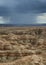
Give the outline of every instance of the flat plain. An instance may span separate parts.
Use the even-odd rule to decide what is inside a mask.
[[[0,27],[0,65],[46,65],[46,27],[42,27],[41,25],[41,27],[35,26],[37,27],[34,26],[32,27]]]

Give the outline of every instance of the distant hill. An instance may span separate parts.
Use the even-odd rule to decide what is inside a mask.
[[[28,26],[46,26],[46,24],[0,24],[0,27],[14,27],[14,26],[18,27],[21,26],[19,27]]]

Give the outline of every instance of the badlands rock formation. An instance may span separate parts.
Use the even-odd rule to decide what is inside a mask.
[[[46,27],[8,27],[4,28],[6,27],[2,28],[4,27],[0,28],[0,65],[46,65]]]

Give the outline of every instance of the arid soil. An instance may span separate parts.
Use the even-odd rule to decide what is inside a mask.
[[[46,27],[0,27],[0,65],[46,65]]]

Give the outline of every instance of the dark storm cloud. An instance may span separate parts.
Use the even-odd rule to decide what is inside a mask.
[[[0,16],[6,17],[10,17],[10,20],[12,20],[8,23],[28,23],[26,24],[31,23],[35,23],[36,19],[36,17],[39,15],[37,14],[46,13],[46,0],[0,0]]]
[[[42,13],[46,12],[46,0],[21,0],[23,1],[20,0],[20,3],[16,6],[15,10],[20,13],[32,12],[37,13]]]
[[[0,3],[4,3],[2,4],[3,6],[0,6],[0,15],[2,10],[2,14],[9,15],[10,11],[15,13],[18,12],[18,13],[29,13],[29,12],[34,12],[34,13],[43,13],[46,12],[46,0],[0,0]],[[4,10],[4,13],[3,13]],[[9,11],[10,10],[10,11]],[[12,10],[12,11],[11,11]]]
[[[16,19],[14,20],[18,19],[16,20],[20,22],[18,23],[30,23],[28,24],[33,23],[37,22],[36,21],[36,18],[39,14],[46,13],[46,0],[18,0],[18,3],[14,9],[14,12],[15,10],[18,15]],[[21,14],[18,14],[19,13]],[[22,13],[23,13],[23,14],[22,15]],[[15,15],[15,14],[14,13],[14,15]]]
[[[13,9],[15,4],[14,1],[16,0],[0,0],[0,16],[9,16],[13,13]]]
[[[10,12],[8,7],[0,6],[0,16],[10,16]]]

